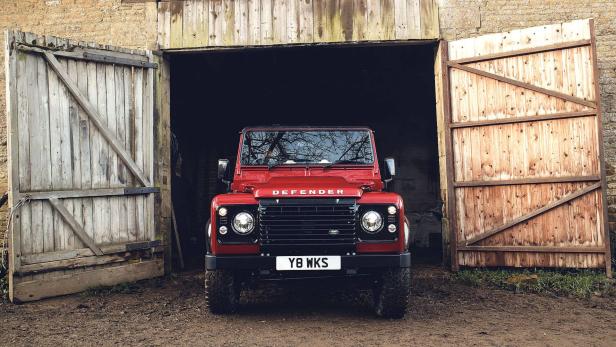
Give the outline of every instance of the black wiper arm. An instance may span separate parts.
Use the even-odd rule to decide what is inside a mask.
[[[329,168],[333,166],[333,165],[344,164],[362,164],[364,163],[354,160],[337,160],[324,166],[324,168]]]

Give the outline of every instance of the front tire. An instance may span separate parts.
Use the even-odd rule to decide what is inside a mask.
[[[410,268],[397,268],[395,269],[389,269],[382,273],[381,277],[374,290],[374,306],[375,312],[379,317],[400,319],[404,317],[408,306],[410,291]]]
[[[216,270],[214,271],[206,271],[205,278],[205,283],[206,305],[211,313],[216,314],[235,313],[239,305],[240,287],[236,277],[233,272],[222,270]]]

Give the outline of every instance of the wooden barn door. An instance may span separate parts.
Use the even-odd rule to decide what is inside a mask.
[[[437,82],[437,92],[444,95],[442,105],[448,166],[448,215],[451,223],[452,266],[484,267],[489,266],[598,268],[610,270],[609,237],[606,226],[606,213],[603,145],[595,45],[591,19],[538,27],[449,42],[441,45],[441,73]]]
[[[75,292],[91,287],[114,284],[157,276],[163,273],[162,258],[159,254],[159,241],[155,239],[153,171],[154,164],[153,139],[153,71],[156,67],[149,52],[138,52],[16,32],[7,32],[6,41],[10,204],[12,208],[10,248],[10,294],[13,301],[26,301]]]

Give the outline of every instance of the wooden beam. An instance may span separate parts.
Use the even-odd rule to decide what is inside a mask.
[[[80,60],[84,60],[96,62],[139,67],[146,68],[158,68],[158,64],[149,62],[145,59],[128,58],[126,54],[111,52],[112,51],[106,52],[102,50],[98,50],[94,53],[90,52],[85,49],[78,49],[74,51],[70,51],[52,50],[53,55],[59,57]],[[22,51],[42,54],[49,50],[37,47],[20,44],[16,47]]]
[[[153,193],[158,193],[159,189],[156,187],[129,187],[125,188],[109,188],[95,189],[73,190],[56,191],[34,192],[19,192],[20,197],[25,197],[31,200],[45,200],[54,197],[59,199],[74,198],[96,197],[113,196],[124,196],[141,195]]]
[[[453,131],[451,127],[452,119],[452,112],[450,88],[450,77],[447,62],[449,58],[449,51],[448,53],[449,43],[443,39],[439,44],[439,48],[441,51],[441,69],[442,92],[443,96],[442,98],[444,115],[445,131],[445,153],[447,184],[446,182],[447,198],[447,216],[449,223],[450,242],[451,254],[451,267],[453,271],[459,271],[459,265],[457,248],[458,240],[458,221],[455,213],[456,209],[455,203],[454,170],[453,143]]]
[[[26,255],[22,255],[22,262],[25,264],[32,264],[41,263],[64,260],[86,257],[90,257],[96,255],[88,247],[79,249],[59,251]],[[104,255],[111,255],[117,253],[121,253],[149,249],[153,249],[157,250],[161,245],[161,241],[155,240],[157,241],[133,242],[100,246],[100,248]]]
[[[66,87],[70,92],[89,117],[91,121],[96,127],[104,138],[105,138],[121,160],[144,186],[150,186],[149,181],[145,176],[142,171],[133,160],[130,154],[124,148],[115,135],[101,121],[102,117],[97,110],[81,92],[73,80],[67,74],[64,68],[53,54],[47,51],[43,51],[44,56],[51,67],[57,74],[59,78],[63,81]]]
[[[473,57],[452,60],[451,63],[464,64],[475,63],[498,59],[508,58],[532,54],[541,53],[559,50],[588,46],[591,44],[591,40],[579,40],[577,41],[566,42],[555,44],[535,47],[511,51],[489,54]]]
[[[529,83],[523,82],[474,68],[464,65],[452,62],[448,62],[448,65],[453,68],[484,77],[496,80],[505,83],[551,96],[585,106],[593,108],[597,108],[594,102],[570,95],[533,85]]]
[[[103,286],[112,286],[121,283],[130,282],[162,276],[164,274],[162,258],[135,263],[131,263],[124,265],[117,265],[106,267],[102,269],[95,269],[83,272],[78,272],[72,271],[68,272],[60,271],[42,275],[34,275],[34,278],[17,278],[15,288],[15,295],[12,302],[16,303],[39,300],[45,298],[75,293],[91,288]]]
[[[19,273],[20,276],[36,273],[47,272],[57,270],[67,270],[84,267],[92,266],[96,266],[127,261],[131,257],[127,257],[126,254],[121,255],[117,254],[108,255],[84,257],[69,259],[48,262],[23,265]]]
[[[508,180],[479,181],[469,181],[463,182],[461,181],[453,183],[455,187],[474,187],[497,186],[513,185],[536,184],[559,183],[588,182],[593,182],[600,181],[601,177],[594,175],[596,176],[580,176],[558,177],[546,177],[532,178]]]
[[[593,73],[593,77],[595,92],[595,97],[597,101],[597,116],[596,123],[598,136],[599,156],[599,161],[601,178],[602,210],[603,223],[600,223],[604,233],[604,241],[606,245],[605,253],[606,265],[606,274],[608,278],[612,278],[611,246],[608,213],[607,190],[606,167],[604,144],[604,137],[602,115],[602,109],[599,80],[599,71],[597,58],[596,37],[594,19],[590,19],[589,22],[591,42],[591,49]]]
[[[17,73],[17,59],[18,51],[14,49],[14,45],[17,40],[17,34],[13,31],[7,30],[5,33],[5,47],[4,52],[5,56],[6,90],[6,111],[8,128],[7,131],[8,175],[9,207],[11,210],[15,208],[19,200],[18,193],[20,188],[19,183],[19,142],[18,119],[18,96]],[[12,216],[13,220],[9,221],[9,243],[8,247],[9,251],[9,296],[12,297],[13,291],[12,274],[19,271],[21,264],[21,208],[14,211]]]
[[[605,253],[605,247],[586,247],[582,246],[578,247],[569,247],[547,246],[467,246],[461,243],[458,247],[459,251],[493,252],[523,252],[546,253]]]
[[[601,187],[601,183],[595,183],[576,192],[568,195],[558,200],[532,212],[508,222],[501,226],[475,236],[465,241],[465,245],[469,246],[503,231],[519,224],[520,224],[549,211],[553,209],[577,198],[584,195]]]
[[[486,126],[510,124],[532,122],[559,119],[566,119],[591,116],[596,116],[597,112],[596,110],[586,110],[588,111],[570,112],[566,112],[550,114],[518,117],[512,117],[501,119],[494,119],[478,121],[462,122],[451,123],[451,128],[462,128]]]
[[[102,250],[98,247],[93,239],[89,236],[78,222],[74,218],[71,214],[60,201],[56,198],[51,198],[47,199],[56,210],[63,218],[80,240],[91,249],[94,254],[99,255],[103,255]]]

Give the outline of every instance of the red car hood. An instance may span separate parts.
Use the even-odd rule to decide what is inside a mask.
[[[255,198],[288,198],[292,197],[296,198],[329,197],[352,197],[357,198],[361,197],[363,192],[362,185],[355,182],[349,182],[343,177],[273,177],[266,182],[262,183],[257,183],[251,186]]]

